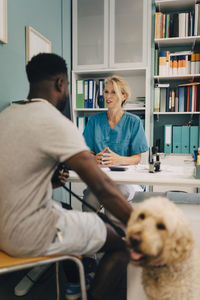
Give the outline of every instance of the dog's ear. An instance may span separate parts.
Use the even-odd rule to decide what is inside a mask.
[[[181,221],[177,223],[176,229],[167,243],[168,243],[168,247],[167,247],[169,251],[168,255],[171,255],[167,259],[168,262],[180,262],[187,258],[190,254],[193,248],[194,244],[193,236],[192,232],[188,223],[182,222]]]

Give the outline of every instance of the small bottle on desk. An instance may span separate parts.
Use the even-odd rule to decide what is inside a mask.
[[[200,179],[200,148],[198,148],[198,151],[196,165],[196,178]]]

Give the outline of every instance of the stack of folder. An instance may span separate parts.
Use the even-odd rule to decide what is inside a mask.
[[[199,147],[199,126],[173,126],[170,124],[165,124],[164,127],[164,152],[167,153],[192,153],[198,149]]]
[[[96,108],[104,108],[105,106],[104,93],[104,79],[99,79],[98,81],[93,79],[88,79],[84,80],[80,79],[76,81],[76,108],[91,108],[89,109]]]

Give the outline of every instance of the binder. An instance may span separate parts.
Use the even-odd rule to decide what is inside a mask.
[[[190,153],[191,153],[196,150],[198,150],[199,140],[199,127],[197,126],[190,126]]]
[[[88,108],[93,108],[94,91],[94,81],[93,79],[89,79],[88,82]]]
[[[84,81],[82,80],[76,80],[76,108],[84,108]]]
[[[104,104],[104,79],[99,79],[99,91],[98,100],[98,104],[99,108],[103,108],[105,107]]]
[[[181,135],[182,129],[181,131],[182,127],[183,126],[173,126],[173,133],[172,137],[173,143],[173,153],[181,153],[181,148],[182,142],[181,137],[183,136]]]
[[[88,80],[84,80],[84,108],[88,108]]]
[[[189,147],[190,143],[190,135],[189,137],[190,131],[190,127],[188,126],[182,126],[181,129],[181,153],[189,153],[190,151]]]
[[[164,153],[171,153],[172,151],[172,125],[170,124],[165,124],[164,127]]]

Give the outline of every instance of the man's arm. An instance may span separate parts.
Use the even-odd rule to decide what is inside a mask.
[[[98,199],[101,204],[115,216],[120,220],[126,225],[127,222],[133,209],[126,199],[124,197],[114,182],[98,167],[94,158],[89,151],[82,151],[64,162],[67,168],[73,169],[88,186]]]

